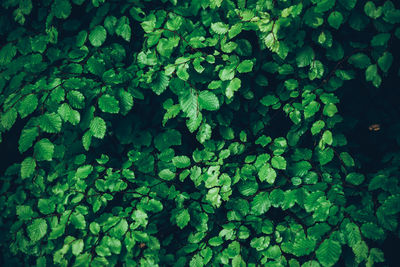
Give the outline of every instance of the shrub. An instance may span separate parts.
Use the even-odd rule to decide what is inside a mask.
[[[1,248],[4,266],[191,266],[342,266],[372,265],[385,261],[380,245],[388,235],[399,235],[398,221],[400,209],[399,153],[386,154],[386,165],[376,172],[364,173],[360,158],[349,149],[340,108],[340,94],[349,79],[369,88],[378,87],[390,76],[395,57],[393,42],[400,38],[400,12],[392,1],[320,0],[195,0],[191,1],[37,0],[1,0],[0,101],[1,106],[0,129],[3,144],[17,137],[15,147],[22,155],[11,162],[2,175],[0,203]]]

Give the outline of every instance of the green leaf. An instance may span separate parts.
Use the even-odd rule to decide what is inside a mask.
[[[238,188],[240,193],[245,196],[250,196],[256,193],[257,192],[259,187],[257,182],[256,181],[252,181],[248,180],[240,183]]]
[[[380,17],[382,13],[382,9],[380,6],[378,9],[374,3],[375,2],[369,1],[364,5],[364,10],[365,14],[373,19],[376,19]]]
[[[323,111],[323,115],[330,117],[333,117],[338,111],[338,110],[335,104],[331,103],[329,103],[325,105]]]
[[[326,240],[322,242],[322,243],[316,251],[316,256],[318,260],[324,267],[328,267],[332,266],[338,261],[342,251],[340,243],[331,239],[326,239]]]
[[[108,94],[104,94],[98,99],[98,103],[100,110],[104,111],[103,112],[115,114],[119,113],[120,107],[119,108],[119,103],[117,99],[115,97]]]
[[[76,170],[75,177],[75,178],[82,179],[84,179],[88,177],[89,175],[93,170],[93,166],[89,165],[83,165],[85,166],[81,166]]]
[[[356,6],[357,0],[339,0],[340,4],[344,6],[347,10],[351,10]]]
[[[269,209],[271,206],[271,202],[270,200],[267,192],[262,192],[256,195],[251,203],[251,210],[253,214],[258,216],[261,215],[265,214]]]
[[[185,64],[180,64],[177,69],[176,73],[179,79],[180,78],[182,80],[187,81],[189,78],[189,74],[187,70],[188,70],[189,66],[186,62]]]
[[[184,94],[179,97],[179,100],[182,111],[186,113],[186,116],[192,119],[194,119],[198,117],[199,107],[198,95],[190,89],[191,90],[187,90]]]
[[[34,149],[34,158],[38,161],[51,161],[53,157],[54,151],[54,145],[49,139],[45,138],[43,138],[35,144]]]
[[[176,219],[176,223],[179,228],[182,229],[189,223],[190,219],[190,215],[188,211],[188,209],[183,209],[177,214]]]
[[[17,207],[16,205],[16,214],[18,215],[18,219],[23,220],[31,220],[31,219],[34,215],[34,213],[31,206],[22,205],[18,205]]]
[[[85,218],[82,214],[78,212],[74,212],[71,216],[70,218],[71,224],[75,226],[76,229],[85,229],[86,227],[86,222]]]
[[[272,184],[274,183],[277,176],[276,171],[272,168],[271,168],[269,164],[267,165],[263,165],[260,169],[258,173],[258,175],[261,182],[266,181],[270,184]]]
[[[11,43],[8,43],[2,47],[0,51],[0,66],[4,66],[10,63],[15,56],[17,51],[16,47]]]
[[[391,53],[386,51],[387,52],[384,52],[382,56],[378,58],[378,65],[381,69],[382,71],[387,72],[390,68],[393,62],[393,57]]]
[[[70,90],[72,91],[68,92],[67,97],[68,100],[70,105],[75,108],[80,109],[84,107],[84,96],[81,92],[74,90]]]
[[[129,24],[129,20],[128,17],[124,16],[118,20],[115,30],[115,33],[119,36],[120,36],[125,40],[129,42],[131,38],[131,28]]]
[[[72,253],[73,255],[78,256],[82,252],[84,247],[84,243],[82,239],[79,239],[73,242],[71,247]]]
[[[190,166],[190,158],[186,156],[175,156],[172,160],[173,165],[178,168],[186,168]]]
[[[323,133],[322,138],[323,142],[326,144],[331,145],[333,141],[332,132],[328,130],[327,130]]]
[[[151,87],[153,91],[154,92],[158,95],[159,95],[165,91],[169,84],[169,79],[165,72],[161,71],[159,73],[158,71],[154,79]]]
[[[45,219],[43,219],[39,218],[41,219],[36,219],[27,227],[27,231],[28,235],[33,242],[37,242],[41,239],[46,235],[48,226]]]
[[[319,133],[325,126],[325,122],[321,120],[317,120],[319,121],[314,122],[311,128],[311,131],[312,135],[315,135]]]
[[[266,96],[265,96],[260,100],[261,104],[265,105],[266,106],[271,106],[279,102],[279,100],[276,96],[272,95],[268,95]]]
[[[310,70],[308,74],[310,80],[319,79],[323,77],[324,71],[324,67],[322,63],[318,60],[314,60],[312,64],[311,65]]]
[[[101,139],[103,139],[105,135],[106,131],[106,124],[102,117],[95,117],[91,120],[90,125],[90,133],[95,137]]]
[[[365,179],[365,177],[364,175],[359,173],[351,172],[346,177],[346,181],[354,185],[358,185],[362,184]]]
[[[71,9],[72,9],[70,2],[67,0],[55,0],[53,4],[52,9],[56,18],[63,19],[65,19],[69,17],[71,13]]]
[[[102,26],[98,25],[90,32],[89,36],[89,40],[91,44],[95,47],[99,47],[105,42],[107,35],[106,29]]]
[[[340,157],[345,165],[348,167],[351,167],[355,166],[354,160],[353,159],[348,152],[342,152],[341,154],[340,152]]]
[[[220,105],[218,99],[215,94],[209,91],[205,90],[201,92],[200,93],[198,97],[198,101],[200,105],[201,108],[206,110],[213,111],[218,110]]]
[[[238,65],[237,70],[239,73],[244,73],[251,72],[253,67],[253,62],[250,60],[245,60],[243,61]]]
[[[366,55],[363,53],[356,53],[349,58],[348,62],[356,67],[356,68],[363,69],[370,65],[371,63],[370,58]]]
[[[220,35],[227,33],[229,29],[229,28],[230,27],[222,22],[218,22],[216,23],[212,23],[211,25],[211,29],[216,33]]]
[[[374,36],[371,41],[371,45],[374,46],[386,46],[391,36],[389,33],[381,33]]]
[[[281,156],[274,156],[271,160],[271,165],[275,168],[281,170],[285,170],[286,168],[286,160]]]
[[[32,146],[34,141],[35,141],[39,134],[39,129],[36,127],[32,127],[34,128],[23,129],[20,136],[18,144],[18,148],[20,152],[20,153],[24,153],[26,151]]]
[[[80,113],[77,111],[72,109],[67,103],[64,103],[58,108],[57,112],[61,117],[64,121],[68,121],[69,122],[73,125],[77,125],[80,121]]]
[[[366,238],[374,240],[382,240],[385,238],[385,234],[384,230],[380,227],[373,223],[364,223],[361,227],[361,232]]]
[[[24,179],[31,177],[35,170],[36,166],[36,161],[32,157],[28,157],[24,159],[24,160],[21,164],[21,170],[20,168],[21,174],[21,178]]]
[[[26,117],[36,110],[38,103],[37,95],[31,94],[27,96],[23,98],[23,99],[19,104],[17,108],[19,114],[22,119]]]
[[[306,119],[311,117],[315,115],[319,110],[320,109],[320,105],[319,103],[315,101],[311,101],[304,109],[304,115]]]
[[[48,199],[39,199],[38,204],[38,208],[41,213],[46,215],[50,214],[54,212],[56,207],[55,203],[52,200]]]
[[[1,119],[0,117],[1,125],[7,130],[11,129],[11,128],[14,124],[17,118],[17,112],[15,108],[14,107],[10,109],[5,113],[1,114]]]
[[[168,169],[164,169],[160,171],[158,175],[161,179],[169,181],[174,179],[176,174],[175,173]]]
[[[230,99],[234,96],[234,94],[241,86],[241,80],[238,78],[236,77],[229,81],[228,87],[227,85],[226,89],[225,94],[229,100]]]
[[[334,153],[332,149],[331,148],[327,148],[323,150],[319,150],[317,154],[318,159],[321,165],[324,165],[332,161],[333,157],[334,157]]]
[[[378,73],[378,69],[376,64],[373,64],[368,67],[365,72],[366,77],[366,81],[372,81],[372,82],[375,87],[379,87],[381,83],[381,78]]]
[[[298,67],[305,67],[311,64],[315,57],[315,54],[313,50],[310,46],[305,46],[297,52],[296,57],[296,62]]]
[[[90,232],[94,235],[98,235],[101,229],[99,224],[96,222],[92,222],[91,224],[90,222],[89,228]]]
[[[222,69],[219,72],[219,78],[223,81],[228,81],[233,79],[235,75],[235,71],[231,68],[226,67]]]
[[[352,249],[355,255],[355,258],[356,262],[361,262],[367,259],[368,253],[368,248],[367,244],[363,241],[360,241],[360,242],[353,246]]]
[[[56,113],[52,112],[53,113],[46,113],[42,115],[38,118],[38,125],[42,131],[49,133],[57,133],[61,131],[62,124],[62,120],[60,116]]]
[[[338,30],[343,22],[343,16],[340,12],[336,11],[334,11],[329,15],[328,20],[329,25],[337,30]]]

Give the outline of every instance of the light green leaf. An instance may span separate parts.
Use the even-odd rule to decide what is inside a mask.
[[[194,119],[198,117],[199,107],[198,95],[193,92],[193,89],[188,89],[184,94],[179,97],[179,100],[181,108],[184,113],[186,113],[186,116],[192,119]]]
[[[319,103],[315,101],[311,101],[305,108],[304,111],[304,115],[306,119],[311,117],[315,115],[315,113],[319,111],[320,107],[320,105]]]
[[[177,69],[176,73],[179,79],[180,78],[182,80],[187,81],[189,78],[189,74],[187,70],[188,70],[189,66],[186,62],[185,64],[180,64]]]
[[[82,179],[84,179],[88,177],[89,175],[93,170],[93,166],[91,165],[85,165],[81,166],[77,169],[75,174],[75,178]]]
[[[364,11],[366,15],[373,19],[376,19],[380,17],[382,13],[382,8],[380,7],[377,8],[373,1],[368,1],[364,6]]]
[[[153,91],[154,92],[158,95],[159,95],[165,91],[169,84],[169,79],[165,72],[161,71],[159,73],[158,71],[154,79],[151,87]]]
[[[271,165],[275,168],[281,170],[285,170],[286,168],[286,160],[281,156],[274,156],[271,160]]]
[[[33,242],[37,242],[41,239],[46,235],[48,226],[45,219],[40,219],[42,218],[38,219],[35,219],[27,228],[28,235]]]
[[[245,60],[243,61],[238,65],[237,70],[239,73],[244,73],[251,72],[253,67],[253,62],[250,60]]]
[[[89,40],[91,44],[95,47],[99,47],[105,42],[107,35],[106,29],[102,26],[98,25],[90,32],[89,36]]]
[[[227,97],[227,98],[231,99],[236,91],[241,87],[241,80],[238,78],[236,77],[231,80],[230,81],[226,89],[225,93]]]
[[[104,112],[109,113],[116,114],[120,111],[119,102],[115,97],[108,94],[103,94],[98,100],[98,104],[100,109]]]
[[[325,122],[321,120],[317,120],[319,121],[314,122],[311,128],[311,131],[312,135],[315,135],[319,133],[325,126]]]
[[[306,46],[303,48],[299,50],[301,51],[297,52],[296,58],[297,66],[300,67],[305,67],[311,64],[315,57],[315,54],[313,50],[310,46]]]
[[[229,26],[225,24],[222,22],[218,22],[216,23],[212,23],[211,25],[211,29],[216,33],[221,35],[227,33],[229,29]]]
[[[56,207],[55,203],[52,200],[48,199],[39,199],[38,204],[38,208],[41,213],[46,215],[50,214],[54,212]]]
[[[174,179],[176,174],[175,173],[168,169],[164,169],[160,171],[158,175],[161,179],[169,181]]]
[[[38,161],[51,161],[53,157],[54,151],[54,145],[49,139],[45,138],[43,138],[35,144],[34,149],[34,158]]]
[[[172,159],[172,163],[173,163],[175,167],[180,168],[185,168],[190,166],[190,158],[186,156],[176,156]]]
[[[342,251],[340,243],[331,239],[325,239],[319,247],[316,252],[316,256],[318,260],[324,267],[328,267],[332,266],[338,261]]]
[[[76,256],[78,256],[82,252],[84,247],[84,243],[82,239],[79,239],[73,242],[71,247],[72,249],[72,254]]]
[[[333,117],[338,111],[338,110],[335,104],[331,103],[329,103],[325,105],[323,111],[323,115],[330,117]]]
[[[61,131],[62,124],[62,120],[60,116],[56,113],[52,112],[53,113],[46,113],[42,115],[38,118],[38,125],[42,131],[49,133],[57,133]]]
[[[203,91],[199,93],[198,101],[200,105],[201,108],[206,110],[213,111],[218,110],[220,105],[218,99],[215,94],[210,91],[206,90]]]
[[[21,178],[24,179],[31,177],[35,170],[36,166],[36,161],[32,157],[28,157],[24,159],[24,160],[21,164],[21,170],[20,168],[21,174]]]
[[[103,139],[105,135],[106,131],[106,124],[102,117],[94,117],[90,123],[90,133],[95,137],[101,139]]]
[[[115,32],[118,36],[120,36],[125,40],[129,42],[131,38],[131,28],[129,24],[129,20],[128,17],[124,16],[118,20],[116,27]]]
[[[64,121],[68,121],[69,122],[73,125],[77,125],[80,121],[80,113],[77,111],[72,109],[67,103],[64,103],[58,108],[57,112],[61,117]]]
[[[261,215],[265,214],[269,209],[271,207],[271,203],[267,192],[262,192],[256,195],[251,203],[251,210],[253,214],[258,216]]]
[[[11,129],[11,128],[14,124],[17,118],[17,112],[15,108],[13,107],[6,112],[2,114],[1,115],[0,122],[1,120],[1,125],[7,130]]]
[[[183,209],[177,214],[176,219],[176,223],[179,228],[182,229],[189,223],[190,219],[190,215],[188,211],[188,209]]]
[[[276,96],[272,95],[268,95],[266,96],[265,96],[260,100],[261,104],[265,105],[266,106],[271,106],[279,102],[279,100]]]
[[[21,118],[25,118],[26,117],[36,110],[38,103],[37,95],[31,94],[27,96],[23,98],[23,99],[19,104],[17,108],[18,112],[19,113]]]

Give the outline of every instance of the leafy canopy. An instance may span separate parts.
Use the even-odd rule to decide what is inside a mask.
[[[8,143],[10,136],[16,136],[21,160],[15,160],[1,175],[0,212],[0,247],[4,266],[189,266],[332,266],[340,264],[372,266],[384,260],[383,252],[374,246],[389,235],[397,234],[400,209],[399,155],[395,153],[385,158],[388,167],[376,173],[363,173],[359,158],[348,148],[340,101],[349,80],[365,81],[362,86],[379,87],[392,72],[400,31],[400,9],[396,1],[317,0],[303,1],[289,0],[115,1],[97,0],[13,1],[1,1],[0,36],[0,143]]]

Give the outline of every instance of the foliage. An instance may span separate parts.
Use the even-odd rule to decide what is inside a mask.
[[[399,235],[400,191],[398,171],[400,154],[394,153],[386,157],[386,167],[375,173],[364,173],[357,155],[351,153],[341,124],[340,93],[347,81],[357,79],[378,88],[388,76],[395,59],[392,45],[400,36],[400,11],[392,1],[324,0],[196,0],[126,1],[98,0],[1,0],[0,35],[0,141],[6,143],[11,133],[18,136],[17,147],[23,159],[10,165],[2,175],[0,202],[1,249],[4,265],[43,266],[209,266],[332,266],[341,262],[347,266],[368,265],[384,261],[384,254],[376,245],[390,235]]]

